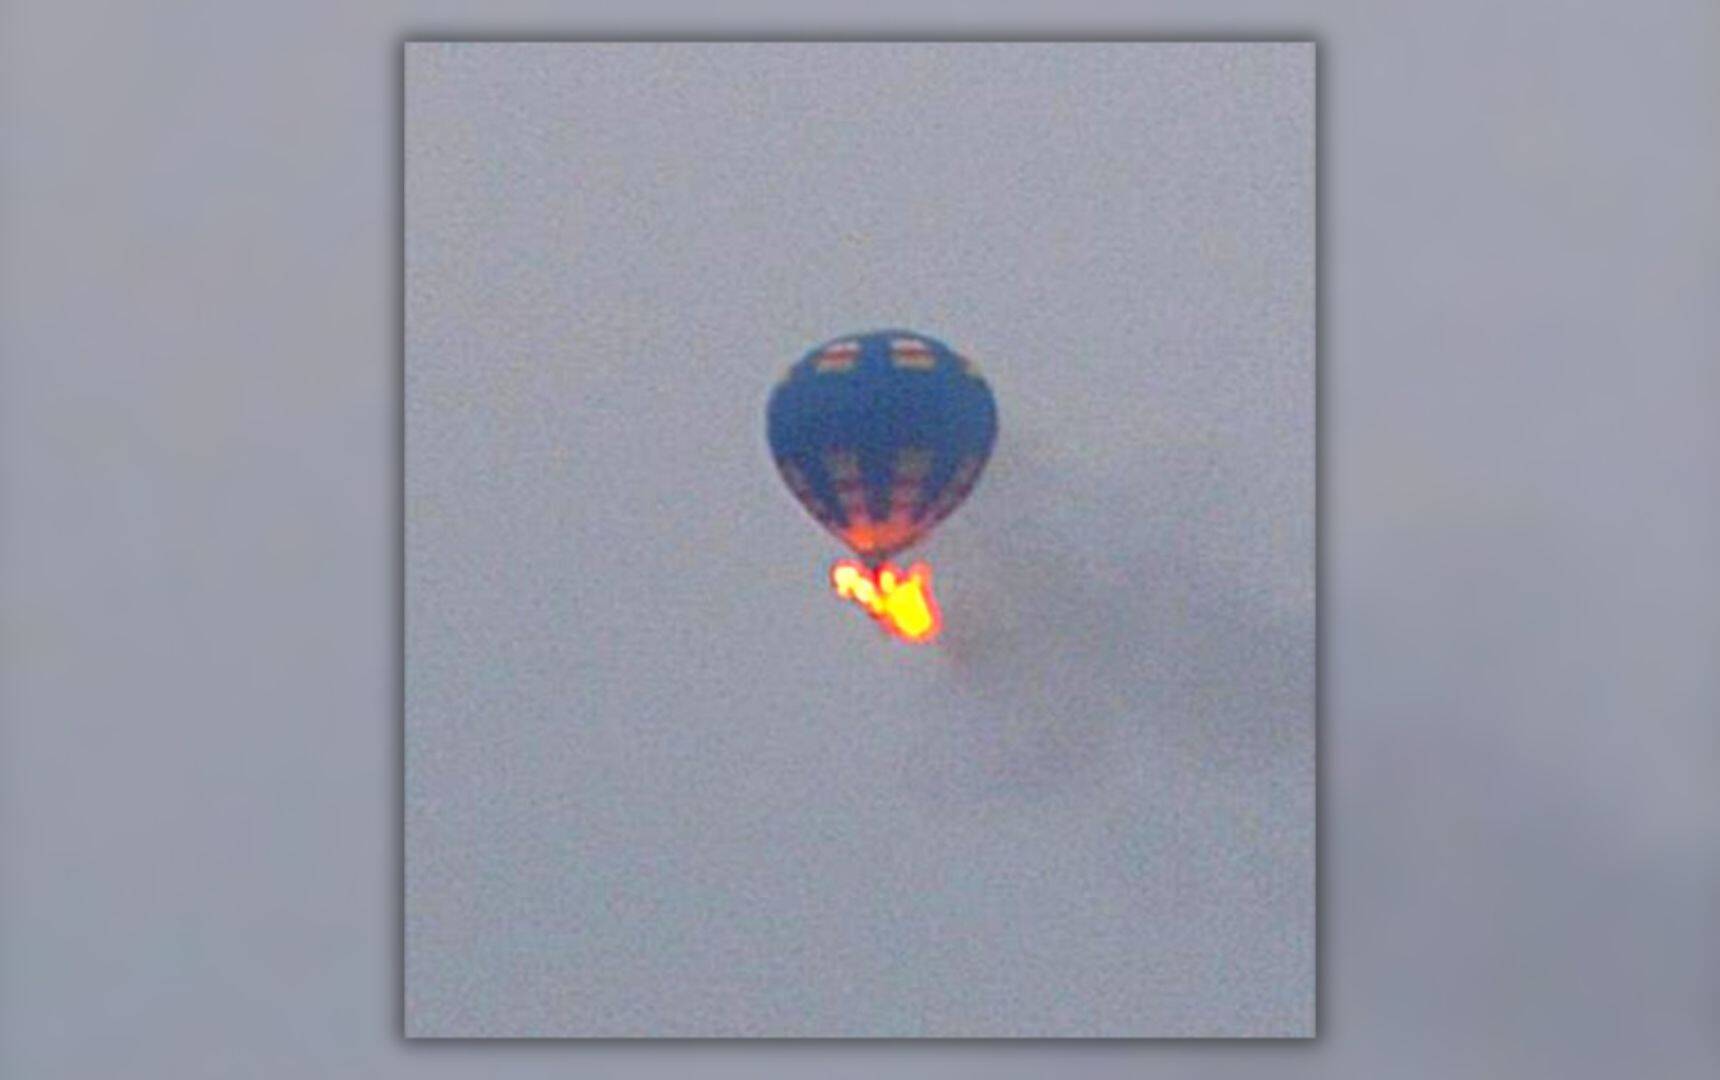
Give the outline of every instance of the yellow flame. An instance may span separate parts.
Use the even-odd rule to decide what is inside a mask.
[[[854,602],[874,618],[889,632],[906,641],[923,642],[935,638],[941,628],[941,615],[931,591],[931,569],[926,563],[914,563],[904,576],[899,568],[887,563],[874,572],[857,560],[843,559],[833,565],[831,572],[832,585],[838,596]]]

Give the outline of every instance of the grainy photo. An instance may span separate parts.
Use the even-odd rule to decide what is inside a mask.
[[[1305,43],[416,43],[405,45],[405,1022],[412,1038],[1304,1038],[1315,1034],[1315,46]]]

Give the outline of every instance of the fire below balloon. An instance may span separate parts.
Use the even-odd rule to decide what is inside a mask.
[[[874,572],[858,560],[844,559],[834,564],[831,571],[832,586],[839,597],[853,601],[896,637],[909,642],[926,642],[936,637],[941,626],[941,617],[931,590],[931,569],[926,563],[915,563],[904,573],[896,566],[885,563]]]

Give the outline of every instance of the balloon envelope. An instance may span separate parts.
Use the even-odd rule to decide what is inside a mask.
[[[814,348],[792,367],[772,393],[767,410],[769,448],[786,483],[810,514],[863,558],[874,564],[919,541],[959,505],[977,482],[997,437],[997,412],[991,391],[972,363],[936,339],[908,331],[888,330],[841,337]]]

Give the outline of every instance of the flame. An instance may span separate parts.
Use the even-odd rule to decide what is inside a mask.
[[[834,564],[831,571],[832,586],[839,597],[853,601],[896,637],[909,642],[926,642],[936,637],[941,627],[941,615],[931,591],[931,570],[927,563],[914,563],[905,574],[896,566],[885,563],[874,572],[858,560],[844,559]]]

